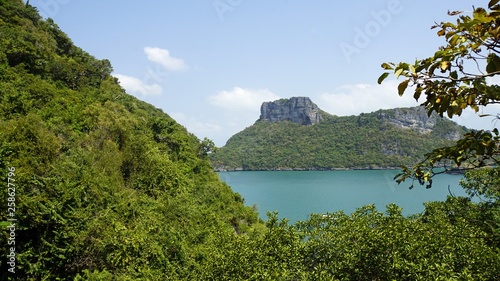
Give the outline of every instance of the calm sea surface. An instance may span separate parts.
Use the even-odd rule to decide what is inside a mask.
[[[243,196],[246,205],[251,206],[256,205],[261,219],[267,219],[266,211],[277,211],[279,218],[286,218],[293,222],[307,219],[309,214],[332,212],[342,210],[347,213],[351,213],[363,205],[374,204],[379,211],[385,211],[385,206],[390,203],[394,203],[403,208],[403,214],[408,215],[423,212],[423,202],[445,200],[449,194],[449,190],[456,196],[466,194],[458,183],[462,176],[445,174],[436,176],[433,181],[433,187],[429,190],[415,182],[415,188],[408,190],[412,182],[407,181],[399,185],[392,178],[399,172],[395,170],[349,170],[347,171],[253,171],[231,172],[218,172],[221,179],[231,186],[233,190]]]

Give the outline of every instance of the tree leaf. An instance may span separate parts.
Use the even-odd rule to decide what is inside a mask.
[[[467,103],[468,105],[472,105],[475,104],[476,95],[474,94],[469,94],[467,97]]]
[[[399,68],[395,71],[395,75],[397,79],[401,74],[403,72],[403,68]]]
[[[450,77],[454,79],[458,79],[458,75],[457,71],[453,71],[450,73]]]
[[[389,73],[386,72],[384,73],[379,77],[377,81],[379,85],[380,84],[384,81],[382,80],[384,80],[388,77]]]
[[[410,80],[406,80],[402,82],[398,85],[398,92],[399,96],[402,96],[408,85],[409,81]]]
[[[435,59],[443,57],[444,53],[445,55],[445,51],[441,50],[440,50],[436,52],[435,51],[434,58]]]
[[[487,65],[486,68],[487,73],[491,73],[496,72],[496,68],[495,63],[491,60],[490,60]]]
[[[416,70],[414,66],[410,64],[411,65],[408,65],[409,70],[412,74],[416,74]]]
[[[449,41],[450,45],[452,46],[456,46],[457,42],[460,37],[460,36],[457,35],[453,35]]]
[[[450,66],[450,62],[448,61],[442,61],[440,64],[440,66],[441,72],[445,72]]]
[[[414,93],[413,97],[414,97],[417,102],[418,100],[419,99],[421,95],[422,89],[421,87],[417,87],[417,88]]]
[[[392,70],[393,68],[390,64],[386,63],[382,63],[381,67],[384,69],[388,70]]]

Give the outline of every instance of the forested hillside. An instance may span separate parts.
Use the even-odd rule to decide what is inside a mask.
[[[146,279],[161,276],[190,276],[194,261],[202,261],[208,253],[203,248],[210,234],[221,231],[244,233],[258,218],[252,209],[243,207],[242,198],[221,182],[210,166],[200,141],[162,111],[127,94],[110,74],[112,70],[109,60],[98,60],[73,44],[54,22],[41,20],[35,9],[19,0],[2,0],[0,6],[0,175],[2,185],[0,221],[7,221],[7,180],[15,184],[15,194],[16,242],[16,279],[47,280],[68,279],[86,271],[109,271],[119,280],[136,277]],[[1,277],[7,277],[7,232],[1,231]]]
[[[390,168],[415,163],[434,148],[452,144],[454,139],[459,137],[465,133],[466,129],[449,120],[434,115],[428,118],[425,108],[398,108],[367,113],[356,116],[340,116],[325,115],[324,120],[312,126],[306,126],[288,121],[270,122],[266,120],[259,120],[253,125],[236,134],[229,139],[225,146],[219,149],[211,158],[214,166],[218,169],[268,170],[283,169],[332,169],[355,168],[363,169]]]
[[[110,61],[98,60],[78,47],[50,20],[42,20],[35,9],[19,0],[0,0],[0,186],[0,280],[500,280],[498,192],[493,189],[484,192],[484,185],[499,185],[496,181],[487,182],[472,175],[463,183],[474,194],[485,194],[485,200],[474,204],[467,198],[449,198],[447,202],[430,202],[423,213],[409,218],[402,216],[400,208],[391,204],[384,212],[367,205],[352,214],[337,213],[313,215],[306,221],[292,225],[272,213],[266,223],[259,221],[254,210],[243,205],[243,199],[220,180],[208,161],[209,141],[201,141],[162,111],[127,94],[110,74],[112,70]],[[482,171],[491,179],[498,179],[497,170]]]

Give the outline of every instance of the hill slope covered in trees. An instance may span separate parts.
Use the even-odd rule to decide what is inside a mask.
[[[199,140],[162,111],[125,93],[111,73],[112,69],[109,61],[96,59],[78,47],[50,20],[42,21],[36,10],[20,1],[1,0],[0,11],[0,176],[2,184],[12,181],[14,190],[1,189],[0,198],[2,209],[0,221],[6,221],[7,194],[15,195],[16,240],[16,277],[20,280],[29,276],[32,280],[54,280],[82,274],[83,270],[107,270],[121,280],[123,276],[149,278],[168,275],[173,278],[190,275],[194,258],[203,259],[203,246],[210,233],[224,231],[244,232],[253,223],[257,222],[257,216],[252,209],[244,207],[242,198],[221,182],[212,169]],[[0,242],[1,276],[7,276],[7,265],[4,259],[8,253],[6,233],[2,231]],[[10,169],[14,172],[7,179]]]
[[[425,108],[414,107],[382,110],[357,116],[349,116],[339,117],[323,113],[323,120],[317,124],[308,126],[290,120],[287,116],[283,116],[283,120],[269,121],[265,112],[261,112],[261,117],[256,123],[231,137],[224,146],[211,156],[213,164],[217,169],[230,170],[238,169],[249,170],[304,169],[327,169],[358,168],[363,169],[397,167],[417,162],[424,154],[430,152],[434,148],[452,144],[457,139],[466,132],[465,128],[449,120],[440,118],[436,114],[428,117]],[[284,110],[274,110],[280,113]]]

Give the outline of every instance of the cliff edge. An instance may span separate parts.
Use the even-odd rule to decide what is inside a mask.
[[[307,125],[305,126],[314,125],[319,123],[324,119],[323,113],[316,104],[311,101],[309,97],[294,97],[287,99],[282,99],[270,102],[264,102],[261,106],[261,113],[259,121],[268,121],[272,122],[289,121],[302,125]]]

